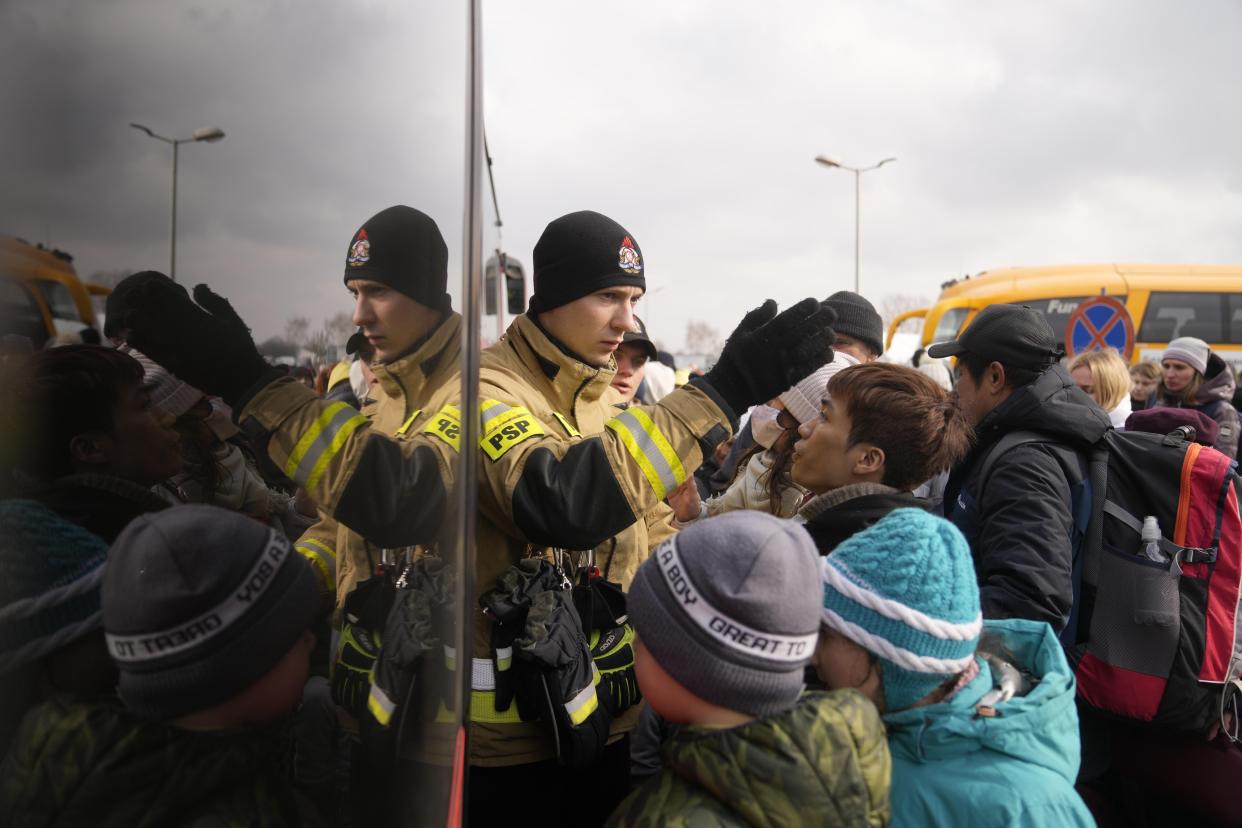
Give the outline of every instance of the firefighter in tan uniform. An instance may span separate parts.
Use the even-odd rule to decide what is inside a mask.
[[[447,247],[435,222],[420,211],[404,206],[392,206],[371,217],[352,237],[345,261],[344,281],[355,302],[353,321],[360,328],[351,340],[364,339],[375,352],[371,369],[377,380],[375,399],[362,410],[374,431],[401,440],[420,432],[430,417],[458,392],[461,317],[451,309],[447,290]],[[380,547],[323,513],[320,521],[300,537],[295,548],[315,565],[321,576],[332,570],[330,604],[338,609],[357,582],[368,579],[380,560]],[[303,452],[294,451],[284,462],[284,470],[294,477],[309,458],[319,464],[323,455],[314,456],[314,440],[307,440]],[[328,406],[323,410],[347,422],[358,422],[352,409]],[[308,482],[314,466],[303,470]]]
[[[535,290],[529,313],[515,320],[504,339],[485,352],[481,366],[480,515],[475,574],[476,593],[486,592],[516,562],[554,550],[591,550],[633,528],[632,539],[611,553],[629,563],[648,554],[648,534],[636,526],[663,521],[662,501],[729,435],[740,411],[768,400],[831,358],[832,312],[810,298],[777,315],[774,301],[752,311],[734,331],[713,371],[653,405],[614,413],[600,399],[613,377],[611,353],[633,325],[633,304],[646,288],[641,250],[625,229],[600,214],[583,211],[551,222],[535,250]],[[276,378],[257,355],[244,325],[224,300],[200,285],[195,291],[198,307],[172,292],[139,302],[128,320],[135,345],[192,383],[233,403],[240,422],[328,513],[381,546],[404,546],[431,540],[443,515],[455,457],[460,448],[460,412],[454,403],[441,407],[418,433],[396,441],[357,415],[331,414],[326,404],[292,380]],[[539,808],[542,822],[587,825],[625,795],[629,779],[626,741],[614,741],[591,767],[576,771],[558,770],[548,723],[522,722],[517,703],[501,699],[491,625],[476,614],[473,674],[470,799],[472,820],[506,813],[540,787],[555,785]],[[587,687],[565,707],[575,726],[600,707],[587,669]],[[211,358],[185,343],[198,340],[217,345]],[[218,364],[223,355],[233,369],[223,372]]]

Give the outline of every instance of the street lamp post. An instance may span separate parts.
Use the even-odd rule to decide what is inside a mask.
[[[169,277],[175,282],[176,250],[177,181],[178,157],[179,145],[184,143],[201,142],[215,143],[225,138],[225,133],[221,129],[213,127],[196,129],[189,138],[178,139],[170,138],[154,133],[150,128],[136,123],[131,123],[130,126],[145,133],[152,138],[173,145],[173,155],[172,194],[170,240],[170,260]]]
[[[828,156],[820,155],[815,158],[816,162],[825,166],[843,169],[855,173],[855,249],[854,262],[855,266],[854,293],[860,293],[859,263],[860,251],[860,181],[861,173],[879,168],[888,163],[897,161],[895,157],[886,158],[871,166],[860,168],[847,166]]]

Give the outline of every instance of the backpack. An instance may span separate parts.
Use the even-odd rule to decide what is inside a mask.
[[[1224,691],[1236,683],[1242,668],[1242,616],[1239,610],[1239,590],[1242,583],[1242,518],[1239,514],[1239,480],[1236,463],[1217,450],[1191,441],[1192,430],[1182,427],[1167,435],[1111,430],[1091,448],[1086,496],[1074,498],[1074,526],[1086,527],[1073,550],[1073,615],[1061,638],[1075,672],[1079,700],[1101,712],[1189,733],[1205,734],[1224,712]],[[1035,432],[1013,432],[1002,437],[983,460],[980,492],[996,459],[1020,444],[1056,442]],[[1159,523],[1160,537],[1150,555],[1142,538],[1143,520],[1150,515]]]

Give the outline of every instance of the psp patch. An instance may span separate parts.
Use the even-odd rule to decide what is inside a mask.
[[[454,406],[446,405],[430,419],[427,426],[423,429],[423,433],[435,436],[445,442],[456,452],[460,453],[461,426],[459,409]]]
[[[498,460],[514,447],[528,439],[546,434],[541,424],[523,407],[514,407],[489,422],[480,443],[481,448],[494,461]]]
[[[357,235],[351,246],[347,260],[347,264],[352,267],[359,267],[369,262],[369,254],[370,244],[366,230],[364,228],[359,230]]]

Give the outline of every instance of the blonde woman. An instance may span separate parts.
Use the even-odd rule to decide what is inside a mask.
[[[1161,366],[1156,362],[1148,360],[1130,366],[1130,376],[1131,384],[1130,395],[1132,411],[1142,410],[1153,406],[1155,401],[1154,393],[1162,374]]]
[[[1069,368],[1071,376],[1078,387],[1094,399],[1107,414],[1114,428],[1122,428],[1131,411],[1130,393],[1131,383],[1128,367],[1115,349],[1109,349],[1081,353],[1071,361]]]

